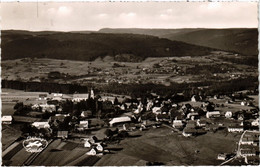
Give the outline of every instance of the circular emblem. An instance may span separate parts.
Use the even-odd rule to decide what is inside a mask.
[[[40,152],[45,148],[46,148],[48,144],[47,140],[37,137],[28,137],[27,139],[23,141],[23,146],[27,152],[32,152],[30,153],[36,152]]]

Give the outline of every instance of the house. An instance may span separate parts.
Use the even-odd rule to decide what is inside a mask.
[[[131,122],[131,118],[126,116],[127,117],[118,117],[114,118],[109,122],[110,126],[114,126],[113,125],[122,123]]]
[[[52,104],[41,104],[39,105],[41,108],[43,113],[44,112],[52,112],[56,111],[56,106]]]
[[[172,126],[177,129],[182,129],[183,128],[183,124],[182,120],[173,120],[173,125]]]
[[[93,155],[92,156],[97,154],[98,152],[96,148],[93,148],[85,154],[89,155]]]
[[[42,100],[47,100],[47,94],[39,94],[39,98],[37,99]]]
[[[57,133],[57,137],[60,138],[64,139],[68,138],[68,131],[58,131]]]
[[[5,115],[7,116],[2,116],[2,120],[1,118],[2,124],[11,124],[13,119],[11,115]]]
[[[259,118],[256,119],[251,122],[252,127],[253,126],[255,126],[259,127]]]
[[[218,155],[217,159],[220,160],[226,160],[227,156],[227,154],[225,153],[222,153],[218,154]]]
[[[198,127],[205,127],[207,123],[207,121],[205,120],[199,120],[198,118],[197,122],[196,122]]]
[[[196,132],[196,129],[192,128],[187,128],[187,127],[183,130],[183,134],[182,132],[183,136],[188,137],[196,134],[197,130]]]
[[[99,139],[95,136],[92,136],[88,138],[88,139],[91,144],[95,144],[98,140]]]
[[[213,118],[220,117],[220,112],[218,111],[209,111],[206,113],[206,117],[209,118]]]
[[[88,139],[86,139],[84,143],[84,147],[89,148],[92,146],[92,145]]]
[[[193,119],[191,120],[198,119],[199,119],[199,114],[197,112],[193,112],[186,115],[188,116],[185,118],[189,119]]]
[[[80,131],[82,131],[89,128],[89,122],[87,121],[80,121],[77,129]]]
[[[231,111],[227,111],[225,114],[226,119],[227,118],[231,118],[232,116],[232,112]]]
[[[197,95],[193,95],[191,99],[191,102],[196,102],[200,100],[201,100],[199,96]]]
[[[73,94],[72,99],[73,102],[79,102],[85,100],[87,100],[89,98],[89,94]]]
[[[239,132],[239,133],[244,131],[244,130],[243,126],[237,125],[232,125],[228,127],[228,132]]]
[[[253,145],[254,144],[254,140],[255,140],[252,136],[250,137],[243,137],[241,141],[241,144],[246,145]]]
[[[104,148],[101,143],[97,143],[96,148],[99,152],[103,152],[104,150]]]
[[[153,113],[156,114],[161,114],[162,113],[161,108],[162,107],[153,107],[152,110]]]
[[[37,129],[46,128],[50,128],[50,125],[48,121],[46,122],[33,122],[32,125],[33,126],[37,128]]]
[[[244,149],[239,152],[241,152],[241,156],[247,157],[248,156],[256,156],[256,151],[254,150]]]

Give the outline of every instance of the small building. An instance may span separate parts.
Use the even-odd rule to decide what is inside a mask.
[[[127,117],[118,117],[114,118],[109,122],[110,126],[114,126],[116,124],[124,123],[131,122],[131,118],[126,116]]]
[[[37,128],[37,129],[46,128],[50,128],[50,125],[48,121],[44,122],[33,122],[32,125],[33,126]]]
[[[96,148],[99,152],[103,152],[104,150],[104,148],[102,144],[101,143],[97,143]]]
[[[64,139],[68,138],[68,131],[58,131],[57,133],[57,137],[60,138]]]
[[[81,117],[86,118],[92,116],[92,111],[90,110],[86,110],[88,111],[82,111],[81,113]]]
[[[256,119],[251,122],[252,127],[253,126],[255,126],[259,127],[259,118]]]
[[[172,126],[177,129],[182,129],[183,128],[183,124],[182,120],[173,120],[173,122]]]
[[[44,112],[52,112],[56,111],[56,106],[52,104],[41,104],[39,105],[41,108],[43,113]]]
[[[96,144],[94,143],[98,142],[98,138],[96,136],[92,136],[88,138],[88,139],[91,144]]]
[[[187,127],[183,130],[183,134],[182,132],[183,136],[188,137],[196,134],[197,130],[196,132],[196,129],[192,128],[187,128]]]
[[[198,118],[197,122],[196,122],[198,127],[205,127],[207,123],[207,121],[205,120],[199,120]]]
[[[93,156],[97,154],[98,152],[96,148],[93,148],[85,154],[90,155],[92,155]]]
[[[12,121],[13,119],[11,115],[5,115],[7,116],[2,116],[2,120],[1,118],[2,124],[12,124]]]
[[[156,114],[161,114],[162,113],[161,108],[162,107],[153,107],[152,110],[153,113]]]
[[[78,102],[89,99],[89,94],[73,94],[72,101],[74,102]]]
[[[220,160],[224,160],[222,161],[226,160],[227,156],[228,155],[224,153],[220,153],[220,155],[219,153],[217,159]]]
[[[200,96],[197,95],[193,95],[191,99],[191,102],[196,102],[200,100],[201,100]]]
[[[241,141],[241,144],[246,145],[253,145],[254,144],[254,140],[255,140],[252,136],[250,137],[243,137]]]
[[[254,150],[250,150],[248,149],[244,150],[244,149],[240,151],[242,156],[246,157],[249,156],[256,156],[256,151]]]
[[[194,112],[187,114],[187,119],[193,119],[191,120],[199,119],[199,114],[197,112]]]
[[[84,142],[84,147],[89,148],[92,146],[92,145],[88,139],[87,138]]]
[[[77,128],[79,131],[83,131],[89,128],[89,121],[80,121],[80,122]]]
[[[231,111],[227,111],[225,114],[226,119],[227,118],[231,118],[232,116],[232,112]]]
[[[215,118],[220,117],[220,112],[218,111],[209,111],[206,113],[206,117],[209,118]]]
[[[39,94],[39,98],[37,99],[42,100],[47,100],[47,94]]]
[[[237,125],[238,126],[232,125],[228,127],[228,132],[238,132],[239,133],[244,131],[244,130],[243,126]]]

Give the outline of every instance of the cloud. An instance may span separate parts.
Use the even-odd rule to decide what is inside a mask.
[[[1,3],[1,23],[2,29],[11,29],[42,30],[55,30],[59,31],[70,30],[97,30],[104,27],[121,28],[133,27],[140,28],[192,28],[196,27],[209,28],[213,28],[250,27],[258,27],[257,12],[257,3],[237,2],[212,2],[208,3],[202,2],[191,3],[181,2],[152,2],[132,3],[128,2],[100,3],[95,2],[87,3],[81,2],[73,3],[67,2],[62,3],[50,2],[38,3],[38,16],[37,13],[37,3]]]

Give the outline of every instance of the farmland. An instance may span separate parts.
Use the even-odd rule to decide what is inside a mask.
[[[227,52],[211,52],[209,55],[193,57],[174,57],[154,58],[150,57],[140,62],[119,62],[109,55],[103,58],[98,58],[94,61],[82,61],[60,60],[54,60],[43,58],[30,58],[2,61],[2,71],[3,69],[2,79],[9,80],[40,82],[50,82],[85,85],[86,86],[91,85],[102,89],[102,86],[115,83],[120,84],[161,84],[167,86],[171,85],[171,83],[181,83],[212,82],[227,81],[239,78],[246,78],[250,76],[257,76],[257,68],[254,66],[242,64],[237,64],[223,60],[223,57],[242,60],[243,56],[231,54]],[[55,72],[55,76],[51,75]]]
[[[126,139],[117,145],[117,147],[122,147],[123,150],[115,154],[110,154],[106,155],[99,160],[95,165],[99,166],[108,165],[118,165],[116,166],[125,165],[139,165],[140,161],[142,161],[144,166],[145,162],[151,161],[154,162],[161,162],[167,165],[217,165],[221,163],[216,159],[218,152],[234,152],[236,147],[235,142],[239,140],[239,135],[228,134],[222,131],[215,133],[209,133],[205,135],[191,138],[186,138],[181,135],[172,132],[172,130],[165,127],[155,129],[151,129],[147,131],[137,132],[143,136],[136,138],[132,138]],[[199,149],[199,154],[194,152]]]

